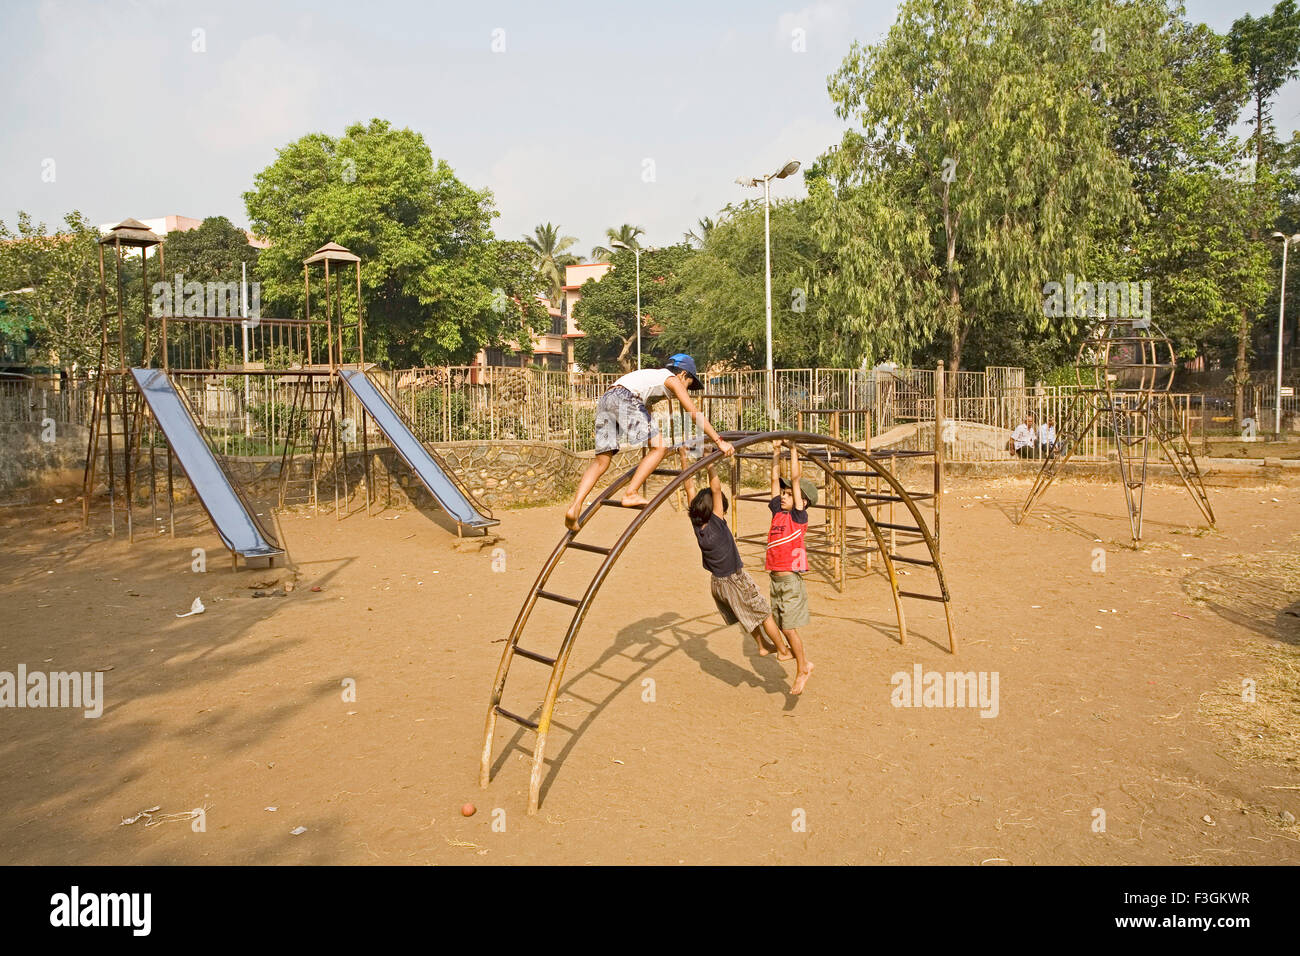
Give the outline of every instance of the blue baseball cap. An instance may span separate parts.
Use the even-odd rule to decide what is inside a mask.
[[[690,355],[683,353],[678,353],[671,356],[668,363],[669,368],[687,372],[691,379],[690,390],[700,390],[704,387],[698,376],[697,368],[693,359]]]

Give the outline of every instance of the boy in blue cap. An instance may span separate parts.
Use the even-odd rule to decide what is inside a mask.
[[[670,395],[678,400],[685,411],[727,457],[734,453],[732,446],[721,438],[691,400],[688,391],[703,389],[693,358],[684,352],[672,356],[665,367],[657,369],[641,369],[622,376],[599,399],[595,420],[595,456],[582,477],[572,503],[565,513],[565,526],[572,531],[578,530],[578,523],[586,498],[610,465],[621,444],[640,445],[649,442],[650,450],[640,463],[621,500],[624,506],[645,505],[648,501],[641,492],[645,481],[664,458],[667,448],[647,408],[649,403]]]

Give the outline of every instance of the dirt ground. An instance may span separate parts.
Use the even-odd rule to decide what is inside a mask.
[[[1181,487],[1149,489],[1144,548],[1132,551],[1118,484],[1058,483],[1023,527],[1011,523],[1028,482],[953,480],[944,498],[942,537],[961,649],[949,656],[938,605],[908,603],[909,642],[900,646],[886,583],[879,575],[854,579],[842,595],[825,582],[810,582],[813,624],[803,633],[816,670],[803,697],[789,696],[791,667],[756,655],[752,641],[719,620],[685,515],[665,510],[654,517],[609,578],[582,630],[560,695],[540,814],[525,814],[532,735],[500,721],[491,787],[476,784],[485,708],[503,642],[539,566],[561,535],[561,505],[504,512],[497,545],[462,554],[443,525],[421,512],[281,517],[293,571],[231,570],[216,535],[191,512],[174,538],[141,532],[133,546],[107,537],[103,513],[82,533],[77,502],[0,509],[0,671],[102,670],[105,713],[89,720],[78,710],[0,709],[0,862],[57,864],[178,863],[627,863],[1259,864],[1300,862],[1300,835],[1283,814],[1300,815],[1296,754],[1272,761],[1248,757],[1200,706],[1209,695],[1249,724],[1253,704],[1222,696],[1248,678],[1270,694],[1264,653],[1290,652],[1298,594],[1265,586],[1246,603],[1194,600],[1188,581],[1206,582],[1242,555],[1295,554],[1300,501],[1290,487],[1212,489],[1220,530],[1198,533],[1198,513]],[[978,708],[895,708],[891,675],[922,670],[997,672],[997,716],[982,717]],[[527,714],[539,703],[544,667],[517,659],[505,704]],[[560,605],[540,611],[527,645],[543,652],[564,618]],[[767,526],[762,504],[744,504],[742,531]],[[554,590],[596,567],[568,558]],[[193,548],[208,548],[207,573],[192,571]],[[207,612],[178,619],[199,596]],[[185,812],[202,807],[202,830]]]

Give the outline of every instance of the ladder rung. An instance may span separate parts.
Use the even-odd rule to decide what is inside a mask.
[[[585,543],[583,542],[572,541],[567,544],[567,548],[604,555],[608,555],[611,549],[607,547]]]
[[[859,499],[867,499],[884,502],[901,502],[905,500],[903,496],[871,493],[856,494]],[[930,499],[934,497],[933,493],[916,493],[908,492],[908,497],[913,501]]]
[[[892,561],[899,561],[908,564],[926,566],[934,566],[934,562],[927,559],[912,558],[896,554],[890,554],[889,556]]]
[[[514,653],[536,662],[551,666],[555,665],[555,658],[549,657],[523,648],[516,645]]]
[[[836,472],[841,475],[848,476],[871,477],[883,477],[880,472],[873,470],[840,470]]]
[[[677,476],[682,473],[680,469],[675,469],[657,468],[650,473],[653,475]]]
[[[581,599],[572,598],[556,594],[543,590],[538,590],[537,595],[538,597],[554,601],[575,607],[578,607],[581,603]]]
[[[916,592],[904,591],[901,590],[898,592],[900,597],[905,597],[944,603],[946,599],[941,595],[933,595]]]
[[[911,526],[894,523],[880,522],[876,522],[877,527],[894,530],[901,531],[920,533],[921,529],[915,526]]]
[[[537,723],[528,719],[515,714],[498,705],[495,708],[497,713],[525,727],[535,731],[539,728]]]
[[[647,507],[643,504],[639,504],[627,505],[623,504],[621,500],[617,500],[610,498],[604,498],[600,500],[600,505],[607,506],[633,509],[636,510],[641,510]]]

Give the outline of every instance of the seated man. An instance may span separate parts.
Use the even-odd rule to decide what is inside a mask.
[[[1055,419],[1049,417],[1045,423],[1038,427],[1038,443],[1041,454],[1045,457],[1053,457],[1057,450],[1057,436]]]
[[[1032,424],[1032,416],[1026,416],[1023,422],[1015,428],[1007,444],[1007,451],[1023,458],[1031,457],[1034,452],[1036,440],[1035,430]]]

